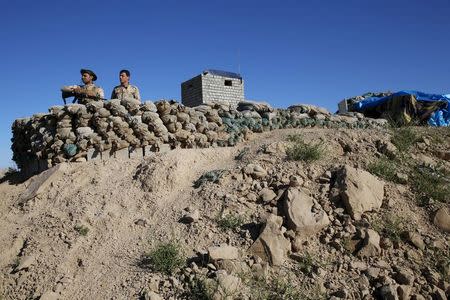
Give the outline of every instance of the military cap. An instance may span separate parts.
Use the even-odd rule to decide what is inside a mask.
[[[93,77],[93,81],[96,81],[97,80],[97,76],[96,75],[92,70],[86,69],[81,69],[80,72],[82,76],[85,73],[87,73]]]

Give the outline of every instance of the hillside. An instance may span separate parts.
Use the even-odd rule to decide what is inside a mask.
[[[99,160],[79,163],[64,163],[18,184],[14,173],[2,178],[0,187],[0,295],[5,299],[446,299],[450,292],[449,212],[450,190],[450,132],[449,128],[365,129],[310,129],[277,130],[253,135],[253,139],[234,146],[203,149],[178,149],[144,158]],[[168,250],[162,261],[163,269],[158,269],[156,249]]]

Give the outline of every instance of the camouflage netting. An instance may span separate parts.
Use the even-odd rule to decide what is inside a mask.
[[[31,118],[17,119],[12,126],[13,137],[12,141],[13,159],[21,170],[32,162],[39,161],[48,167],[66,161],[82,161],[92,158],[92,152],[102,153],[103,158],[111,156],[118,151],[124,149],[130,150],[141,149],[148,151],[158,151],[164,143],[172,148],[201,148],[213,146],[231,146],[249,138],[252,133],[284,128],[321,127],[336,128],[358,128],[381,127],[386,125],[386,121],[364,118],[361,114],[355,113],[347,115],[332,115],[325,109],[309,105],[297,105],[284,109],[272,109],[268,105],[243,102],[235,109],[219,104],[203,105],[193,108],[184,106],[176,101],[141,102],[134,100],[120,100],[115,99],[108,101],[96,101],[86,105],[78,104],[51,107],[48,114],[35,114]]]

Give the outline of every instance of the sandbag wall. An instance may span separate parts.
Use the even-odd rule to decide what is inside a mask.
[[[163,147],[170,148],[201,148],[213,146],[232,146],[248,138],[254,133],[284,128],[318,127],[341,128],[367,128],[382,127],[386,125],[386,121],[365,118],[360,114],[356,114],[344,116],[331,114],[324,109],[309,105],[300,105],[292,106],[287,109],[273,109],[266,105],[243,102],[235,109],[219,104],[203,105],[193,108],[184,106],[176,101],[141,102],[134,100],[114,100],[92,102],[86,105],[78,104],[51,107],[48,114],[35,114],[31,118],[17,119],[12,126],[13,137],[12,141],[13,159],[21,170],[27,169],[29,173],[36,173],[56,164],[66,161],[83,161],[98,158],[107,158],[116,156],[120,153],[122,157],[147,154],[158,151]]]

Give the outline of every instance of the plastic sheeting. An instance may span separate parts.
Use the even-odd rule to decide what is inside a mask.
[[[427,123],[432,126],[450,126],[450,94],[431,94],[418,91],[404,90],[385,97],[369,97],[365,99],[354,104],[352,108],[359,112],[363,112],[368,109],[375,107],[393,99],[394,97],[406,95],[413,95],[417,101],[442,101],[447,102],[447,107],[436,110],[430,117]]]

